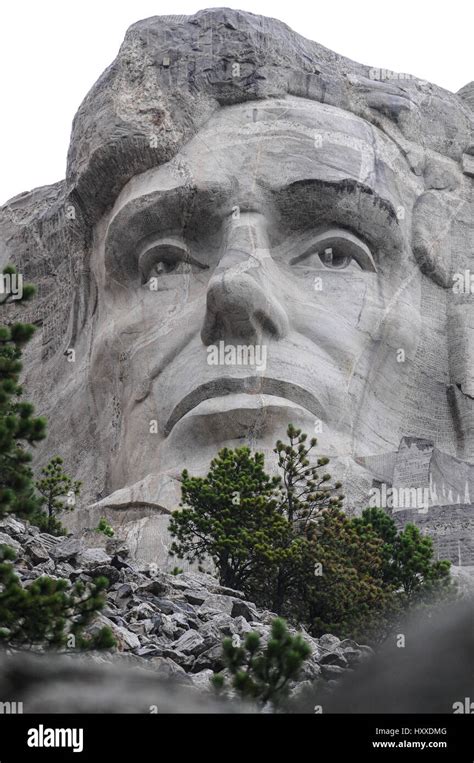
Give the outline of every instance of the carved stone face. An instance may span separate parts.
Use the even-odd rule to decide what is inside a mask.
[[[25,387],[39,411],[48,418],[48,438],[36,451],[35,467],[60,452],[70,473],[84,482],[80,505],[69,521],[90,528],[104,515],[143,560],[167,563],[167,513],[179,505],[181,470],[204,475],[220,447],[246,444],[265,453],[268,471],[276,463],[272,448],[291,422],[319,439],[318,453],[330,456],[330,473],[343,483],[347,511],[365,508],[373,485],[436,493],[425,524],[453,546],[448,555],[458,564],[474,564],[465,511],[474,494],[474,326],[472,254],[474,250],[474,150],[473,83],[455,95],[424,81],[380,75],[296,34],[279,21],[227,9],[207,9],[189,17],[153,17],[131,26],[116,58],[87,95],[74,120],[65,181],[18,196],[0,210],[0,261],[12,261],[38,288],[38,298],[20,317],[42,326],[27,349]],[[407,521],[418,521],[417,509],[410,506]],[[444,540],[436,553],[446,555]]]
[[[348,465],[355,456],[397,449],[407,418],[415,413],[399,406],[421,330],[421,274],[410,249],[411,210],[420,187],[397,147],[372,125],[340,109],[295,97],[225,107],[167,164],[134,177],[122,191],[111,212],[97,229],[92,266],[99,288],[98,323],[94,338],[91,370],[97,409],[107,427],[112,393],[121,414],[121,428],[114,433],[109,465],[110,492],[160,473],[160,489],[185,466],[192,472],[205,470],[219,447],[247,444],[269,452],[290,421],[318,438],[322,451]]]

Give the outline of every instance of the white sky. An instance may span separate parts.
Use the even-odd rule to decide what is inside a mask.
[[[0,80],[3,108],[0,130],[0,203],[23,191],[63,179],[72,118],[82,99],[105,68],[114,59],[128,26],[140,19],[155,15],[174,14],[191,14],[202,8],[224,5],[278,18],[300,33],[353,60],[369,65],[412,74],[455,92],[474,78],[473,36],[474,26],[474,4],[468,0],[452,0],[448,3],[432,0],[244,0],[211,3],[201,0],[82,0],[73,3],[62,0],[4,0],[0,5]]]

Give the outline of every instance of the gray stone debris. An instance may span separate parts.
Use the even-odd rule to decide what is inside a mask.
[[[60,538],[51,546],[50,537],[24,522],[8,517],[0,522],[0,541],[14,547],[17,554],[15,569],[24,586],[44,574],[88,582],[100,575],[108,575],[110,582],[106,604],[89,629],[92,634],[105,625],[110,627],[117,642],[117,651],[96,653],[82,658],[81,666],[91,659],[94,665],[126,663],[203,692],[213,692],[208,678],[215,672],[222,669],[222,639],[236,635],[242,638],[251,631],[259,632],[264,643],[269,637],[271,620],[277,615],[259,609],[251,602],[245,601],[242,593],[222,586],[209,574],[189,572],[175,575],[131,561],[126,545],[115,540],[105,540],[105,546],[94,548],[86,545],[92,541],[87,536]],[[312,651],[302,670],[298,683],[330,680],[348,674],[370,649],[346,638],[344,642],[329,634],[315,639],[304,633]],[[59,712],[59,706],[48,691],[51,712]],[[297,684],[292,687],[293,694],[299,692]],[[94,670],[89,664],[85,672]],[[42,655],[46,661],[54,658]]]

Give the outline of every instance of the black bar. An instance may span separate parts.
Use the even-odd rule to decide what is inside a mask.
[[[158,762],[165,757],[181,760],[188,751],[193,760],[196,755],[221,759],[236,752],[245,759],[249,756],[253,759],[260,748],[267,761],[269,750],[274,746],[281,753],[281,742],[288,746],[291,757],[304,755],[309,761],[345,759],[353,761],[358,756],[382,760],[389,754],[392,760],[413,753],[419,761],[442,760],[457,763],[471,763],[474,759],[474,719],[469,715],[283,715],[277,714],[233,715],[161,715],[157,714],[103,715],[45,715],[14,714],[0,716],[0,763],[22,763],[26,761],[96,761],[100,759],[112,761],[130,760],[135,763],[146,758]],[[70,743],[78,748],[75,753],[72,747],[28,746],[28,739],[46,744],[50,741]],[[70,730],[70,734],[56,735],[55,730]],[[33,731],[42,728],[42,737]],[[80,729],[83,735],[81,747]]]

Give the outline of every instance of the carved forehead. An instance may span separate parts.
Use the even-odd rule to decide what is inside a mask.
[[[180,155],[201,173],[214,177],[216,173],[232,174],[233,167],[237,173],[260,176],[261,181],[276,186],[311,177],[334,182],[349,178],[364,184],[381,183],[381,177],[377,177],[376,164],[382,162],[398,173],[410,176],[409,166],[396,145],[365,120],[340,108],[301,98],[289,97],[285,99],[272,99],[262,102],[254,102],[223,108],[213,116],[192,140],[181,150]]]
[[[300,98],[288,98],[241,104],[224,108],[212,116],[206,124],[178,153],[171,161],[132,178],[118,197],[111,214],[111,223],[127,209],[127,216],[142,212],[148,196],[151,207],[154,195],[174,197],[175,205],[183,189],[204,191],[213,196],[215,205],[225,203],[231,195],[237,201],[243,201],[256,185],[273,192],[298,183],[313,180],[332,185],[349,183],[369,189],[394,209],[404,200],[408,204],[420,190],[420,181],[412,174],[404,156],[393,142],[364,120],[339,108]]]

